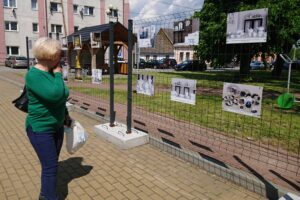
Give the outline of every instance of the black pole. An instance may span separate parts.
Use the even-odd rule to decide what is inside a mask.
[[[127,133],[131,133],[132,119],[132,57],[133,43],[132,24],[133,26],[132,20],[128,20],[128,84],[127,103]]]
[[[27,60],[27,70],[31,69],[30,68],[29,63],[29,46],[28,41],[29,43],[28,38],[26,35],[26,46]]]
[[[109,37],[109,47],[110,51],[109,56],[109,62],[110,80],[110,126],[113,127],[114,125],[115,120],[114,103],[114,57],[114,23],[112,22],[110,22]]]

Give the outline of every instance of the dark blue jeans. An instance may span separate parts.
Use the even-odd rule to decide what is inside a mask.
[[[64,126],[55,131],[35,132],[33,131],[31,126],[29,125],[26,131],[29,139],[40,161],[42,167],[41,178],[41,196],[48,200],[57,200],[58,198],[56,188],[57,182],[57,178],[58,160],[61,148],[63,143],[64,131]]]

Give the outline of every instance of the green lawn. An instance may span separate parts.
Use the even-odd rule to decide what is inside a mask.
[[[291,110],[282,110],[276,107],[276,99],[283,91],[285,93],[286,81],[283,73],[283,79],[271,80],[269,72],[261,71],[254,73],[251,79],[243,80],[238,80],[238,75],[231,72],[202,72],[152,73],[155,77],[155,95],[151,97],[139,94],[133,93],[133,105],[141,107],[147,111],[160,114],[206,127],[231,135],[259,140],[267,144],[272,144],[296,153],[299,151],[300,135],[300,103],[296,104]],[[222,92],[220,92],[223,87],[223,81],[230,82],[239,82],[251,85],[258,85],[264,87],[264,95],[262,107],[262,114],[261,118],[251,117],[228,112],[222,111]],[[197,79],[197,88],[213,88],[212,93],[207,93],[197,94],[196,102],[195,106],[172,101],[170,99],[170,88],[171,78],[175,77],[182,78]],[[76,87],[70,87],[70,89],[89,95],[95,95],[107,100],[109,99],[109,91],[104,89]],[[127,100],[127,90],[115,89],[115,102],[118,103],[126,104]],[[294,73],[292,80],[291,91],[296,93],[300,92],[300,78],[299,73]],[[127,85],[127,76],[117,76],[114,81],[116,89],[118,85]],[[133,75],[133,89],[135,89],[137,75]],[[109,77],[104,77],[102,82],[109,82]]]

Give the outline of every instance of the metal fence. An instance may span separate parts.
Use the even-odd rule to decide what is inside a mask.
[[[166,39],[161,39],[157,35],[150,39],[149,48],[135,47],[133,51],[134,68],[132,85],[133,89],[133,108],[132,115],[133,127],[146,132],[150,135],[159,139],[163,142],[181,149],[186,149],[196,152],[202,157],[224,166],[232,166],[247,170],[239,164],[239,157],[246,159],[255,166],[264,166],[272,172],[277,170],[289,173],[289,177],[294,176],[299,176],[300,170],[300,103],[295,102],[291,109],[280,109],[276,99],[287,90],[288,71],[284,69],[280,77],[275,78],[271,76],[272,65],[256,70],[252,70],[250,74],[244,75],[239,73],[239,65],[235,57],[231,57],[232,61],[224,66],[216,66],[212,63],[207,62],[205,66],[207,70],[200,71],[199,67],[184,71],[176,71],[173,66],[164,66],[152,64],[144,65],[142,58],[158,60],[164,58],[174,59],[176,55],[168,55],[168,48],[161,48],[174,41],[164,32]],[[108,75],[103,75],[101,84],[92,84],[90,75],[83,75],[83,80],[77,82],[71,74],[68,84],[71,91],[71,97],[70,102],[79,106],[83,109],[92,111],[99,116],[109,118],[109,102],[110,80]],[[256,86],[263,89],[262,95],[259,99],[251,94],[251,104],[255,104],[254,99],[258,100],[261,105],[261,114],[255,117],[249,115],[260,111],[248,109],[248,115],[241,111],[240,114],[224,110],[224,102],[226,98],[223,94],[224,83],[231,83],[231,91],[238,84],[242,89],[238,90],[240,96],[243,89],[246,97],[249,92],[248,86]],[[116,121],[126,123],[127,113],[127,75],[119,74],[114,76],[114,109],[116,113]],[[137,30],[154,25],[156,35],[161,31],[172,29],[176,22],[191,18],[190,12],[181,14],[144,20],[134,20],[134,32],[139,33]],[[292,69],[290,88],[290,93],[294,94],[296,98],[300,96],[300,72]],[[212,54],[211,58],[233,56],[230,52],[234,46],[228,46],[228,53]],[[176,91],[176,83],[180,82],[182,88],[185,84],[189,85],[187,90],[182,92]],[[267,43],[255,45],[256,50],[264,47]],[[232,98],[232,102],[227,101],[228,104],[240,104]],[[195,95],[190,103],[190,97],[194,89]],[[251,49],[254,45],[246,44],[246,48]],[[253,50],[249,51],[249,56],[253,58]],[[191,86],[195,83],[195,88]]]

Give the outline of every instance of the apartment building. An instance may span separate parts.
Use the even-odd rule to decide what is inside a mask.
[[[127,26],[129,15],[129,0],[56,0],[4,0],[0,2],[0,64],[3,64],[5,59],[9,55],[17,55],[26,56],[26,37],[29,37],[29,41],[33,41],[39,37],[47,36],[58,39],[66,35],[71,34],[84,27],[98,25],[118,20],[121,23]],[[29,51],[31,57],[32,57],[30,49]]]

